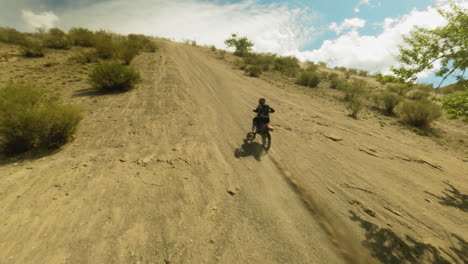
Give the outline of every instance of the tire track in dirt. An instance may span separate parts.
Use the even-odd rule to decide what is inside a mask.
[[[220,146],[227,144],[232,147],[236,144],[230,139],[234,136],[238,136],[240,131],[239,127],[243,127],[246,123],[243,113],[247,108],[239,114],[240,105],[247,105],[245,102],[252,98],[251,91],[247,89],[250,85],[247,81],[235,76],[229,69],[227,73],[223,68],[219,68],[214,72],[211,65],[194,50],[189,51],[187,47],[179,46],[178,48],[172,47],[171,54],[177,55],[178,68],[187,73],[183,77],[188,86],[198,89],[194,98],[211,106],[212,109],[205,113],[204,116],[212,120],[207,122],[212,124],[219,130],[213,130],[206,126],[205,129],[209,129],[207,134]],[[276,172],[279,170],[271,167],[269,162],[263,162],[260,166],[243,164],[249,167],[252,166],[259,167],[251,173],[257,177],[274,177],[270,172]],[[290,197],[294,197],[294,194],[285,194],[289,188],[280,180],[279,182],[270,180],[266,182],[266,188],[276,190],[272,193],[283,193],[284,196]],[[272,206],[278,212],[283,211],[291,213],[292,204],[289,204],[289,209],[283,208],[278,204],[272,205],[272,200],[268,206]],[[232,169],[239,175],[243,171],[242,167],[232,165]],[[300,239],[291,233],[287,236],[282,239]],[[302,223],[305,221],[308,217],[294,220]],[[259,199],[262,195],[257,194],[251,198]],[[227,163],[231,158],[225,157]],[[297,203],[298,208],[303,206],[299,203]],[[315,218],[310,218],[309,221],[313,222]],[[224,156],[227,154],[221,153],[219,156]],[[222,144],[223,139],[228,141]],[[258,186],[259,190],[265,188]],[[213,159],[209,162],[213,165]],[[278,197],[270,197],[274,200]],[[269,217],[273,216],[265,216],[265,220]],[[321,237],[315,233],[315,237]],[[218,78],[222,75],[223,79]],[[232,124],[238,124],[237,127]],[[189,68],[191,72],[187,72]],[[299,213],[294,212],[295,215]]]
[[[328,208],[320,204],[311,192],[303,187],[304,186],[301,182],[285,165],[278,156],[273,153],[269,153],[269,157],[280,173],[298,196],[304,203],[306,207],[321,226],[335,247],[336,252],[348,263],[353,264],[359,264],[376,263],[370,256],[367,250],[362,247],[359,241],[354,235],[349,233],[345,223],[343,222],[336,216],[331,213]]]

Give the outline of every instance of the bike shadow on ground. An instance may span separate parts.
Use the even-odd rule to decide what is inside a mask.
[[[253,156],[257,161],[261,161],[262,154],[264,153],[264,149],[263,145],[259,143],[254,141],[250,141],[246,138],[243,139],[243,143],[239,148],[235,149],[234,154],[236,158],[243,158]]]

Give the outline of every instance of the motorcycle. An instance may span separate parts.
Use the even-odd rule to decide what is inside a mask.
[[[249,143],[252,143],[255,139],[258,133],[261,137],[261,141],[264,148],[267,152],[270,149],[271,145],[271,136],[270,131],[271,133],[274,129],[272,125],[268,123],[264,123],[257,125],[254,122],[252,125],[252,132],[247,133],[247,139]]]

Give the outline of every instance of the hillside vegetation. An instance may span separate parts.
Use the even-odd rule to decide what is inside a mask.
[[[241,45],[252,47],[254,43],[243,37],[243,42],[235,42],[240,37],[236,36],[226,41],[228,47],[232,46],[242,50],[242,52],[234,52],[234,56],[226,57],[225,52],[211,49],[217,58],[229,61],[245,72],[248,76],[261,78],[268,81],[281,80],[279,86],[295,84],[309,88],[317,94],[329,93],[345,104],[351,117],[358,118],[364,112],[382,115],[399,122],[406,127],[422,135],[431,135],[437,138],[444,133],[439,126],[433,126],[434,121],[441,119],[456,119],[467,120],[466,109],[467,102],[466,92],[458,92],[467,89],[463,83],[450,85],[451,88],[435,88],[430,84],[422,84],[411,82],[405,82],[402,78],[392,75],[384,75],[380,73],[370,74],[366,71],[356,69],[341,67],[328,68],[324,62],[309,62],[302,63],[295,57],[284,57],[269,53],[255,53]],[[456,138],[464,137],[459,134]]]
[[[129,66],[133,59],[141,52],[155,52],[157,48],[153,40],[143,35],[132,34],[124,36],[104,31],[93,32],[83,28],[73,28],[67,33],[57,28],[51,28],[46,32],[41,30],[36,33],[22,33],[10,28],[0,28],[0,43],[4,43],[0,50],[0,58],[16,68],[8,67],[9,73],[2,81],[8,84],[4,87],[0,87],[0,106],[1,110],[0,135],[0,150],[6,154],[17,154],[33,150],[47,150],[60,147],[72,139],[82,117],[79,106],[59,103],[59,98],[62,90],[60,86],[67,85],[88,80],[93,88],[102,92],[128,91],[141,81],[139,73]],[[24,61],[18,55],[26,59]]]
[[[230,37],[243,51],[234,53],[214,47],[204,47],[191,40],[180,43],[138,35],[123,36],[109,32],[76,28],[66,32],[57,29],[31,34],[3,28],[0,46],[0,139],[3,153],[0,165],[0,246],[0,262],[15,263],[300,263],[463,263],[467,256],[467,202],[468,123],[463,121],[464,89],[449,87],[438,90],[429,85],[403,82],[399,77],[340,67],[330,68],[323,62],[301,62],[295,57],[252,52],[250,41],[236,35]],[[266,152],[258,138],[251,143],[245,138],[251,126],[258,97],[264,97],[277,111],[271,115],[273,147]]]

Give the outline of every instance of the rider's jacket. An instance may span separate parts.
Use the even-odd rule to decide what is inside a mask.
[[[253,111],[256,112],[258,117],[263,118],[269,118],[269,113],[273,113],[276,111],[273,108],[266,104],[259,104],[255,110]]]

